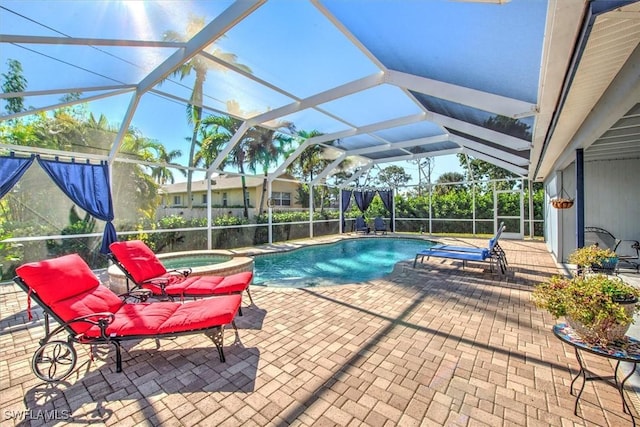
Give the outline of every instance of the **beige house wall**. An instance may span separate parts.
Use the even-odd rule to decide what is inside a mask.
[[[218,189],[213,185],[211,192],[211,202],[214,207],[222,207],[224,204],[224,197],[226,192],[227,207],[234,207],[243,206],[242,191],[242,187],[232,188],[224,188]],[[303,207],[297,201],[297,194],[298,184],[293,182],[283,181],[274,181],[272,184],[272,193],[290,193],[290,200],[291,204],[288,206],[276,206],[280,209],[293,208],[299,208]],[[170,208],[177,207],[186,207],[186,200],[187,194],[185,190],[178,192],[171,192],[164,195],[163,200],[163,205]],[[247,188],[250,209],[258,210],[264,186],[260,186]],[[207,202],[203,196],[207,194],[206,190],[192,190],[193,207],[207,207]],[[175,203],[176,196],[178,196],[180,203]],[[264,203],[264,209],[267,205],[266,199]]]

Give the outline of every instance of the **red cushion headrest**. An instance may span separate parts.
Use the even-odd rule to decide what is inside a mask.
[[[72,254],[57,258],[26,264],[17,268],[16,272],[26,285],[33,290],[43,303],[65,322],[70,321],[75,318],[95,313],[110,312],[115,313],[123,304],[119,297],[101,283],[81,257],[76,254]],[[76,333],[81,333],[90,328],[92,324],[81,322],[75,322],[70,325]]]
[[[148,280],[161,276],[167,272],[166,269],[153,252],[145,243],[139,240],[131,240],[133,241],[115,242],[110,245],[110,249],[119,262],[126,268],[136,283],[140,284]]]
[[[83,293],[89,292],[100,285],[100,281],[81,257],[75,253],[57,258],[25,264],[17,268],[16,272],[31,289],[36,292],[44,303],[50,306],[55,303]]]

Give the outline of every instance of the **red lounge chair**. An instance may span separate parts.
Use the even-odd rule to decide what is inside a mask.
[[[253,278],[253,272],[242,272],[226,276],[190,276],[190,270],[179,271],[175,270],[168,271],[150,248],[143,242],[139,240],[113,242],[110,246],[111,252],[110,256],[112,260],[124,273],[127,279],[127,289],[130,281],[140,288],[149,289],[154,295],[166,299],[190,297],[196,298],[241,293],[246,290],[252,305],[253,301],[249,289],[250,284]]]
[[[122,372],[121,349],[121,340],[168,337],[203,332],[212,339],[218,351],[220,360],[224,363],[223,342],[224,325],[231,323],[235,328],[234,319],[241,305],[241,295],[231,295],[182,303],[169,301],[149,303],[145,302],[127,303],[100,282],[86,263],[76,253],[57,258],[23,265],[17,268],[14,281],[28,293],[29,304],[32,298],[44,309],[46,334],[32,358],[32,370],[43,381],[58,381],[69,375],[75,367],[76,355],[73,343],[90,344],[113,344],[116,350],[116,372]],[[126,296],[137,296],[142,302],[151,291],[139,290]],[[52,316],[60,326],[49,331],[48,316]],[[69,334],[67,340],[59,340],[54,337],[63,330]]]

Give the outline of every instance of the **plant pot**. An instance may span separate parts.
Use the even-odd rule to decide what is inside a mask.
[[[612,342],[623,341],[628,330],[632,322],[626,324],[600,325],[600,327],[589,327],[568,316],[566,318],[567,322],[582,339],[588,343],[606,345]],[[624,308],[628,315],[632,318],[634,313],[637,300],[629,301],[619,302]]]
[[[551,204],[554,208],[559,209],[567,209],[572,207],[574,203],[574,201],[569,199],[555,199],[550,201]]]
[[[618,257],[611,257],[606,259],[601,262],[602,266],[596,265],[592,265],[591,267],[594,272],[600,272],[606,274],[612,274],[615,272],[618,262]]]

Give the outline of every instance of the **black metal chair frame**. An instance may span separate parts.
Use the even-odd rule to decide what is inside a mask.
[[[593,233],[597,235],[602,235],[613,241],[613,245],[609,245],[609,248],[618,255],[618,262],[626,263],[632,266],[637,272],[640,271],[640,242],[633,240],[618,239],[610,232],[600,227],[588,226],[590,227],[585,227],[585,243],[587,243],[587,233]],[[618,254],[618,250],[621,246],[622,243],[630,243],[630,248],[636,252],[635,256],[633,255]],[[596,245],[599,245],[599,242],[595,242]]]
[[[212,340],[216,347],[221,362],[225,362],[223,343],[224,325],[219,325],[214,327],[162,334],[146,335],[109,336],[106,332],[107,326],[114,321],[115,315],[109,312],[95,313],[75,318],[67,322],[63,321],[54,311],[41,300],[37,294],[30,291],[30,287],[19,277],[15,277],[14,281],[44,310],[45,336],[38,341],[40,345],[32,357],[31,367],[35,375],[40,379],[47,382],[57,382],[62,380],[72,373],[77,361],[77,354],[73,344],[87,344],[91,345],[110,344],[114,346],[116,353],[116,372],[122,372],[122,365],[121,342],[129,340],[155,339],[159,346],[158,338],[169,338],[202,332]],[[88,323],[99,327],[101,331],[100,337],[87,337],[74,331],[71,325],[75,323]],[[130,299],[140,302],[146,301],[151,295],[151,291],[143,289],[137,289],[119,296],[126,301]],[[54,338],[63,331],[68,333],[66,341]],[[235,330],[236,342],[240,341],[235,321],[231,321],[232,326]],[[50,317],[54,319],[59,325],[51,331]]]

